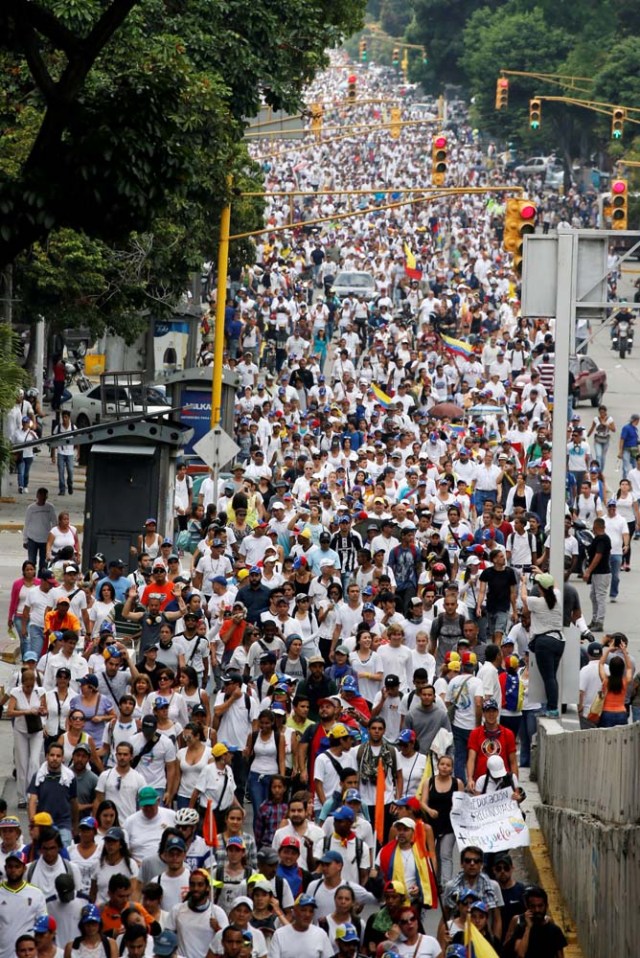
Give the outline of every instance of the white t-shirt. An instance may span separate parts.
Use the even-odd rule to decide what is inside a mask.
[[[402,797],[408,797],[415,796],[423,776],[426,764],[426,755],[419,752],[405,758],[400,749],[397,749],[397,767],[402,773]]]
[[[385,738],[391,743],[395,743],[401,730],[403,716],[407,713],[406,699],[407,701],[407,692],[405,691],[396,696],[388,695],[385,699],[379,714],[386,722]],[[383,689],[376,694],[372,704],[375,709],[383,699]]]
[[[177,757],[177,752],[174,742],[166,735],[160,733],[159,738],[151,750],[142,755],[136,769],[142,775],[147,785],[157,789],[165,789],[167,782],[167,763],[175,761]],[[131,741],[135,756],[140,755],[145,748],[147,740],[141,731],[132,736]]]
[[[163,895],[162,900],[163,910],[170,910],[175,906],[180,904],[189,889],[189,885],[190,869],[184,866],[180,875],[174,877],[170,877],[165,873],[159,877],[158,881],[163,890]]]
[[[252,727],[251,723],[258,718],[259,710],[256,700],[244,692],[243,686],[243,693],[227,710],[221,717],[218,732],[218,740],[243,749],[246,747],[247,739]],[[223,704],[225,700],[225,691],[220,691],[216,696],[214,707]]]
[[[319,958],[333,958],[334,952],[328,936],[322,929],[312,925],[303,932],[298,932],[289,924],[276,930],[272,938],[270,950],[270,958]]]
[[[395,947],[401,958],[438,958],[442,953],[439,943],[436,939],[428,935],[420,935],[418,943],[410,945],[406,943],[396,943]]]
[[[41,856],[37,861],[36,861],[33,871],[27,880],[38,888],[46,898],[56,894],[55,883],[56,877],[66,873],[70,873],[74,879],[76,889],[81,889],[82,881],[81,873],[77,865],[69,862],[65,863],[59,855],[53,865],[48,865]]]
[[[582,715],[587,717],[597,693],[602,689],[602,683],[599,674],[599,661],[594,659],[580,669],[579,678],[579,691],[584,693]]]
[[[444,700],[447,704],[455,702],[455,712],[453,725],[462,729],[473,729],[476,725],[475,697],[479,697],[483,700],[484,694],[482,681],[473,675],[461,674],[455,676],[448,684]]]
[[[171,909],[164,928],[174,931],[178,938],[178,953],[184,955],[205,956],[214,939],[214,932],[210,925],[210,918],[215,917],[222,931],[228,924],[228,918],[224,911],[215,904],[210,904],[209,908],[203,911],[192,910],[187,903],[179,903]]]
[[[99,905],[104,904],[108,899],[108,885],[112,876],[116,874],[123,874],[132,879],[137,878],[139,873],[138,863],[132,858],[130,860],[130,871],[127,867],[126,863],[123,859],[118,863],[114,865],[108,865],[106,862],[99,866],[96,873],[97,893],[96,902]],[[157,845],[155,850],[157,853]]]
[[[399,678],[401,690],[405,691],[412,688],[413,682],[413,660],[411,650],[402,645],[397,648],[387,644],[378,646],[377,653],[382,663],[384,678],[391,674],[395,675]]]
[[[25,606],[29,607],[29,623],[39,627],[44,628],[44,619],[45,613],[54,606],[54,601],[52,597],[53,589],[46,593],[41,590],[39,586],[33,586],[27,590],[25,601]]]
[[[111,768],[101,773],[96,784],[96,791],[101,793],[105,799],[113,801],[118,811],[119,819],[122,821],[134,814],[137,807],[137,797],[139,790],[148,783],[136,769],[130,769],[124,776],[120,775],[116,768]]]
[[[146,818],[141,810],[125,819],[124,826],[129,836],[129,846],[132,855],[139,861],[148,856],[156,855],[162,834],[166,828],[175,826],[175,811],[158,806],[157,814],[151,819]]]
[[[330,798],[333,792],[339,789],[340,785],[340,779],[339,774],[335,767],[334,763],[343,768],[350,767],[355,767],[351,764],[353,760],[348,761],[344,760],[349,756],[349,753],[343,753],[337,756],[332,753],[326,752],[318,756],[315,762],[314,769],[314,779],[322,784],[325,799]],[[322,804],[316,795],[314,804],[317,810],[321,809]]]

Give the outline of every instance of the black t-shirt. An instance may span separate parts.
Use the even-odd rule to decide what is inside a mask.
[[[492,567],[484,570],[480,576],[480,580],[487,583],[486,602],[487,611],[491,613],[508,611],[511,607],[511,587],[518,585],[514,569],[507,567],[501,571]]]
[[[526,954],[526,958],[555,958],[558,952],[567,946],[568,942],[560,928],[549,919],[545,924],[533,924],[529,937],[529,943]],[[523,920],[519,919],[511,942],[519,941],[524,935],[526,926]],[[516,954],[512,950],[509,954]]]
[[[588,556],[590,564],[596,555],[600,554],[602,557],[594,570],[593,574],[608,574],[611,572],[609,560],[611,552],[611,540],[607,534],[603,533],[595,536],[592,542],[588,547]]]
[[[568,583],[564,583],[563,590],[564,601],[563,602],[563,626],[567,627],[571,625],[573,613],[579,611],[581,607],[579,595],[576,588],[572,585]]]
[[[524,897],[525,885],[520,882],[515,882],[513,886],[509,888],[501,888],[504,904],[500,909],[502,918],[503,940],[509,928],[511,921],[514,916],[523,914],[525,910]]]

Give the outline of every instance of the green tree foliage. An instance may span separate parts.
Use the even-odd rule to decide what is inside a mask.
[[[397,38],[403,37],[408,26],[412,18],[412,11],[410,5],[404,0],[382,0],[380,7],[380,23],[383,29],[389,36]]]
[[[0,417],[4,418],[4,414],[14,405],[17,387],[25,385],[25,374],[16,359],[19,348],[19,339],[6,324],[0,324]],[[0,474],[7,468],[9,460],[10,446],[6,438],[0,434]]]
[[[125,241],[131,231],[148,231],[155,217],[170,215],[177,204],[192,202],[202,182],[212,189],[218,208],[224,197],[226,174],[233,168],[237,144],[244,132],[243,118],[254,115],[263,101],[276,108],[296,108],[302,88],[325,61],[324,50],[361,25],[362,0],[291,0],[283,5],[264,0],[226,0],[212,5],[208,0],[3,0],[0,10],[0,267],[57,228],[77,230],[108,243]]]

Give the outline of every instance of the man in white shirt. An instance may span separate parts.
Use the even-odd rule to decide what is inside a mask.
[[[320,928],[312,924],[317,912],[317,903],[313,897],[303,894],[297,900],[294,906],[292,919],[291,923],[276,929],[271,941],[270,958],[334,958],[334,950],[327,934]],[[333,904],[330,910],[327,914],[333,912]]]
[[[605,524],[605,532],[611,540],[611,552],[609,558],[611,573],[610,600],[615,603],[618,597],[620,577],[620,570],[622,565],[623,557],[629,546],[630,537],[627,523],[617,512],[617,501],[614,497],[607,501],[607,513],[604,520]]]
[[[129,848],[132,855],[138,862],[148,856],[156,855],[162,834],[165,829],[175,825],[175,812],[171,809],[159,807],[159,800],[156,790],[149,786],[144,786],[138,794],[139,811],[125,819],[123,826],[129,838]]]
[[[146,714],[141,721],[141,731],[132,736],[131,741],[134,754],[134,766],[144,778],[147,785],[151,786],[167,807],[170,805],[177,791],[179,780],[179,768],[177,758],[177,751],[173,741],[167,735],[157,732],[158,721],[155,715]]]
[[[86,594],[77,583],[79,568],[73,563],[66,563],[63,568],[63,577],[61,585],[51,591],[51,596],[54,606],[60,597],[68,598],[70,605],[70,612],[77,617],[82,624],[87,634],[91,634],[91,625],[88,614]]]
[[[208,875],[203,869],[196,869],[190,874],[188,884],[188,893],[184,901],[175,905],[171,910],[165,924],[165,930],[173,931],[177,935],[179,955],[205,956],[210,948],[216,931],[228,927],[228,918],[223,909],[210,902],[210,883]]]
[[[477,674],[477,678],[481,681],[482,685],[484,700],[494,699],[499,704],[502,700],[502,692],[499,680],[499,676],[498,667],[501,661],[501,650],[499,646],[493,643],[488,643],[485,647],[485,661],[480,667]]]
[[[475,653],[466,651],[461,653],[461,673],[453,678],[448,685],[445,697],[445,704],[455,706],[452,727],[454,742],[454,775],[466,783],[466,766],[468,738],[472,729],[481,724],[484,691],[482,681],[474,675],[477,659]]]
[[[591,729],[596,727],[592,722],[588,721],[591,706],[602,687],[602,683],[599,672],[599,667],[603,651],[601,643],[593,641],[587,647],[588,663],[580,669],[579,678],[579,693],[578,714],[581,729]]]
[[[145,787],[146,782],[142,775],[130,765],[133,758],[133,747],[130,741],[120,741],[115,748],[115,767],[107,769],[100,774],[96,787],[94,812],[104,799],[113,801],[118,811],[119,820],[123,821],[134,814],[136,810],[138,793]]]
[[[351,766],[346,754],[351,750],[352,740],[348,730],[343,724],[339,723],[327,732],[330,744],[329,749],[317,757],[314,767],[315,787],[315,793],[314,808],[319,812],[325,802],[340,786],[340,769]]]

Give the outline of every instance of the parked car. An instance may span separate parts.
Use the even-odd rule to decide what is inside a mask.
[[[366,301],[372,301],[378,294],[373,276],[369,273],[364,271],[340,271],[336,276],[332,288],[340,299],[346,296],[354,296],[363,295]]]
[[[105,398],[105,410],[103,416],[102,395],[102,387],[98,385],[84,393],[74,394],[71,399],[62,404],[62,409],[70,411],[72,423],[81,428],[93,425],[107,418],[119,418],[138,415],[145,412],[142,390],[144,387],[146,396],[146,412],[150,415],[162,413],[169,404],[163,390],[153,386],[142,387],[106,384],[104,388]]]
[[[537,156],[529,158],[515,167],[515,173],[523,175],[545,174],[548,166],[555,162],[555,157],[551,156],[547,157],[541,156]]]

